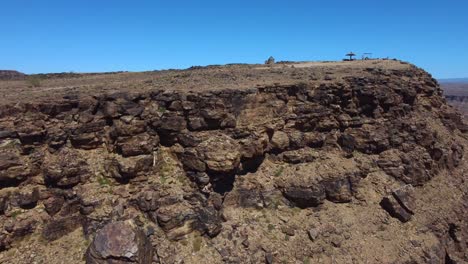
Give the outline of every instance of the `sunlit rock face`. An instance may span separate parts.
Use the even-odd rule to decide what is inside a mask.
[[[89,263],[235,263],[318,262],[322,261],[388,263],[466,261],[465,253],[467,189],[465,155],[467,149],[466,128],[460,115],[447,104],[437,83],[425,72],[411,65],[398,62],[369,61],[317,66],[294,65],[238,66],[188,70],[184,73],[203,76],[215,73],[226,78],[244,67],[251,67],[250,78],[261,76],[285,76],[286,82],[227,89],[165,89],[157,88],[140,91],[121,91],[86,97],[51,97],[47,100],[0,105],[0,260],[15,264],[8,253],[27,244],[38,252],[19,261],[46,260],[50,263],[60,263],[49,250],[54,250],[64,258]],[[37,236],[45,243],[31,239]],[[74,249],[63,250],[65,244]]]

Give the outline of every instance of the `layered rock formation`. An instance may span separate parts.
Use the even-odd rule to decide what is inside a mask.
[[[331,80],[335,67],[328,68],[323,80],[307,80],[241,89],[217,89],[198,91],[166,88],[135,92],[127,91],[91,96],[67,96],[47,101],[3,104],[0,108],[0,257],[13,263],[28,263],[37,259],[59,264],[58,254],[74,263],[151,263],[196,263],[200,261],[211,263],[314,263],[319,261],[345,263],[459,263],[468,260],[466,249],[468,197],[464,157],[467,149],[466,128],[459,114],[446,104],[437,82],[421,69],[393,61],[389,69],[369,64],[360,71],[348,71],[336,81]],[[75,245],[73,250],[52,254],[47,250],[64,244]],[[11,253],[28,245],[33,249],[20,258]],[[315,73],[314,66],[303,70]]]

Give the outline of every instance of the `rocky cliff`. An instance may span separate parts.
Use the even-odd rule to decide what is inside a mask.
[[[15,263],[78,263],[334,263],[462,263],[467,261],[468,189],[465,156],[468,146],[467,129],[460,116],[447,104],[437,83],[430,75],[414,66],[395,61],[375,61],[370,62],[276,65],[261,68],[241,65],[186,70],[183,74],[206,76],[214,72],[235,87],[226,87],[211,80],[213,87],[202,89],[176,89],[175,85],[162,88],[140,89],[93,90],[77,87],[72,94],[44,88],[44,93],[51,92],[45,100],[11,100],[0,103],[0,262]],[[258,77],[275,75],[275,82],[259,81]],[[88,82],[77,77],[76,82]]]

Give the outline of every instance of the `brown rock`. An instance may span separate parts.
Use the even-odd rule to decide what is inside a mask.
[[[149,155],[133,157],[130,158],[120,159],[115,158],[109,161],[107,165],[107,170],[112,177],[119,181],[127,181],[139,175],[141,175],[147,172],[152,168],[153,164],[153,156]]]
[[[392,217],[398,218],[401,222],[405,222],[409,221],[414,213],[415,202],[414,191],[413,187],[410,185],[406,185],[394,191],[393,190],[392,194],[383,198],[380,204]]]
[[[224,134],[220,134],[211,137],[207,140],[201,143],[197,148],[198,152],[203,156],[208,169],[217,173],[224,172],[231,172],[239,166],[240,162],[240,147],[238,143],[230,137]]]
[[[49,215],[53,216],[58,213],[61,209],[65,201],[65,199],[61,196],[52,196],[54,197],[50,197],[44,201],[44,206],[46,211]]]
[[[416,205],[414,189],[412,185],[409,184],[404,186],[393,191],[392,193],[402,207],[407,211],[412,214],[414,214],[415,207]]]
[[[53,241],[58,239],[72,232],[81,226],[82,216],[78,215],[68,216],[62,218],[54,219],[48,222],[45,226],[42,232],[42,236],[49,241]]]
[[[117,142],[117,151],[125,157],[141,155],[148,154],[152,154],[153,148],[159,144],[159,137],[156,135],[152,136],[152,137],[147,134],[143,134],[132,137],[119,139]]]
[[[289,139],[288,135],[284,132],[280,131],[275,131],[271,139],[271,144],[274,150],[275,149],[280,150],[284,150],[289,147]]]
[[[296,206],[301,208],[316,207],[322,203],[326,196],[325,191],[321,185],[306,187],[288,187],[283,191],[283,195]]]
[[[18,166],[22,165],[21,161],[18,155],[12,152],[0,152],[0,170],[5,170],[11,167]]]
[[[348,177],[344,177],[346,178],[328,181],[324,183],[325,193],[326,191],[327,200],[329,200],[333,202],[350,202],[352,198],[351,186]]]
[[[24,209],[29,209],[34,208],[39,200],[40,196],[39,191],[37,188],[35,188],[31,190],[23,190],[17,193],[12,195],[11,203]]]
[[[184,153],[179,154],[179,159],[187,170],[191,170],[200,172],[204,172],[206,169],[206,165],[205,163],[199,155],[196,150],[192,149],[185,149]]]
[[[151,243],[145,235],[143,231],[130,221],[124,222],[116,222],[108,224],[98,231],[92,243],[89,247],[86,253],[86,263],[89,264],[134,263],[141,264],[152,264],[153,252]]]
[[[56,185],[62,187],[71,186],[75,185],[89,177],[89,171],[88,166],[86,162],[80,155],[77,151],[70,149],[65,148],[60,150],[57,154],[47,158],[42,167],[44,178],[47,184]]]
[[[114,138],[127,136],[131,136],[135,135],[140,134],[146,131],[146,126],[145,121],[141,120],[133,119],[131,121],[121,120],[115,120],[111,132],[111,134]]]

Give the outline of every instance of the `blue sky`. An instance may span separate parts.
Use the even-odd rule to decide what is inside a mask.
[[[410,0],[300,1],[251,0],[223,1],[156,1],[84,0],[66,1],[0,0],[0,69],[14,69],[28,73],[73,71],[78,72],[114,71],[122,70],[135,71],[189,67],[193,65],[221,64],[238,62],[255,63],[262,62],[271,54],[278,60],[341,60],[349,50],[357,53],[372,52],[375,57],[390,57],[409,61],[427,70],[438,78],[468,77],[468,1],[464,0]]]

